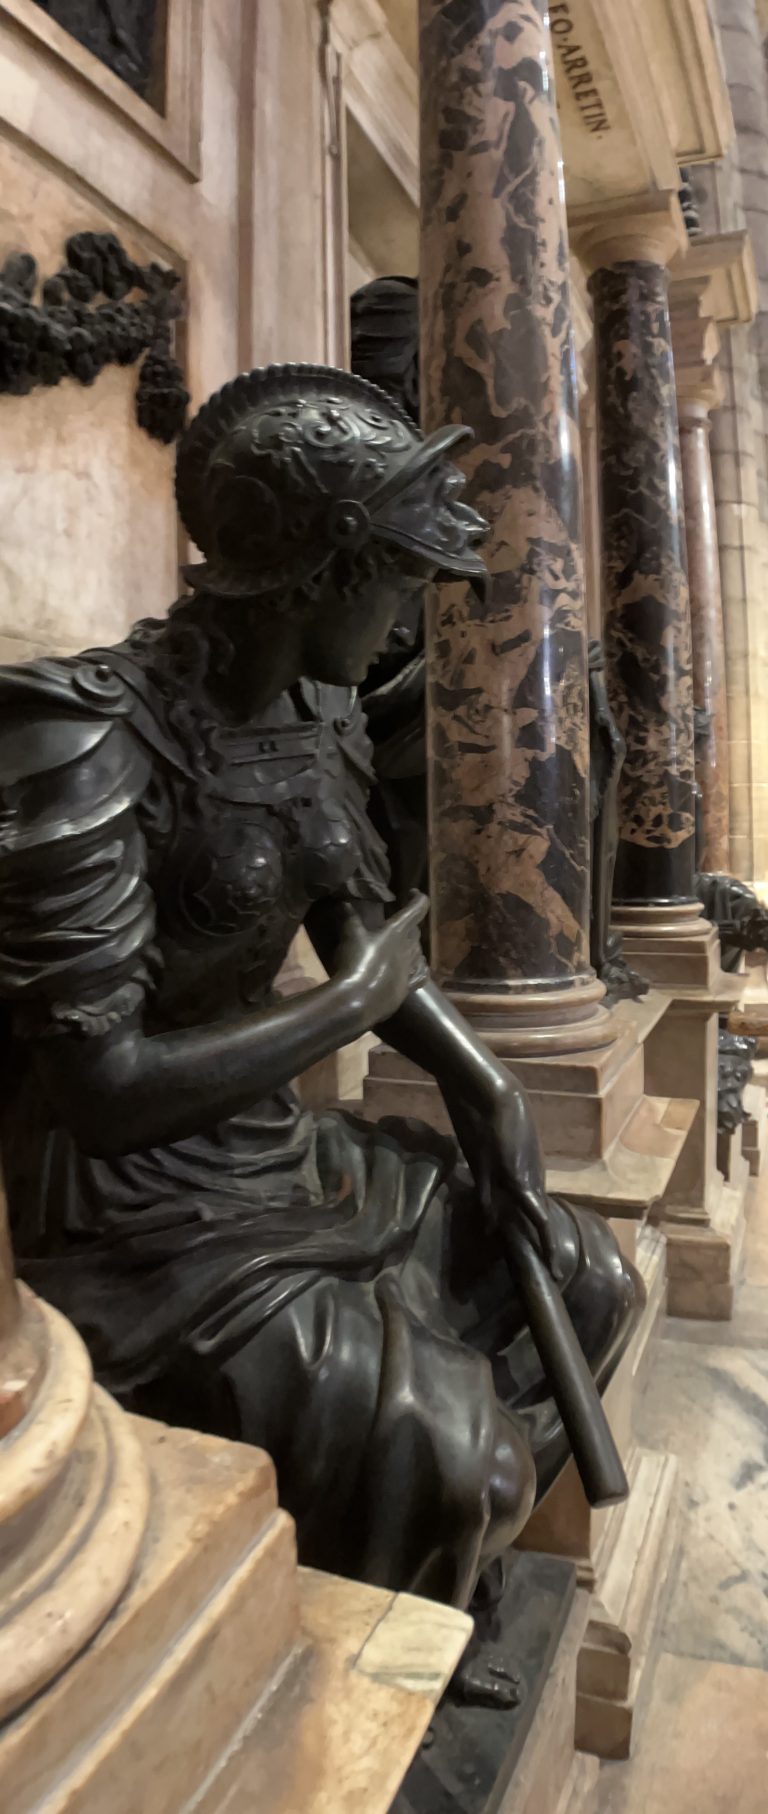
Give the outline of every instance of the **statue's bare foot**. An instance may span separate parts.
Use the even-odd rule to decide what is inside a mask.
[[[450,1700],[466,1706],[479,1706],[512,1709],[520,1705],[525,1693],[521,1677],[511,1664],[498,1657],[483,1655],[481,1651],[468,1654],[459,1666],[447,1690],[447,1695]]]

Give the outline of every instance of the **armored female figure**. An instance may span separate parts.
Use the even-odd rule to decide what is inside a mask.
[[[461,575],[482,586],[481,521],[462,502],[447,452],[464,431],[453,427],[426,440],[395,402],[361,379],[317,367],[273,367],[233,381],[202,409],[180,447],[176,484],[181,517],[205,560],[187,573],[190,590],[165,621],[142,621],[120,646],[0,671],[0,994],[5,1018],[2,1153],[19,1272],[81,1329],[101,1381],[131,1409],[265,1446],[275,1460],[282,1502],[294,1515],[305,1562],[465,1604],[481,1567],[506,1547],[566,1456],[568,1443],[522,1312],[507,1235],[521,1229],[554,1271],[599,1387],[607,1381],[630,1331],[639,1289],[606,1224],[547,1199],[537,1139],[523,1093],[430,982],[420,947],[421,896],[393,915],[384,850],[367,816],[368,747],[356,689],[410,596],[432,577]],[[374,1027],[440,1081],[463,1151],[423,1126],[303,1112],[289,1084],[303,1069]],[[293,936],[303,923],[316,943],[330,980],[283,1001],[273,987]]]

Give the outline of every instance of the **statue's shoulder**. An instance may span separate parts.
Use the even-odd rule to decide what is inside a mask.
[[[97,656],[84,655],[73,658],[42,658],[29,662],[0,667],[0,709],[4,721],[8,717],[17,722],[38,719],[41,723],[50,718],[68,718],[72,723],[90,721],[107,724],[117,718],[130,716],[132,708],[130,690],[121,676]]]
[[[2,842],[5,851],[26,841],[63,835],[104,824],[137,801],[151,773],[149,758],[133,727],[134,705],[130,686],[103,661],[89,656],[72,659],[46,659],[0,668],[0,815],[4,822]]]

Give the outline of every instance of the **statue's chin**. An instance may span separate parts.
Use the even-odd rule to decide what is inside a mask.
[[[305,678],[330,686],[347,687],[360,686],[367,675],[367,666],[342,663],[326,664],[320,662],[312,665],[311,671],[306,672]]]

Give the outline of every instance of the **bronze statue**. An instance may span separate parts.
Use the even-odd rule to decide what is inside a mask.
[[[626,1344],[643,1292],[603,1219],[547,1199],[541,1153],[524,1093],[430,982],[419,941],[423,896],[392,915],[385,851],[366,813],[370,755],[356,689],[403,607],[428,579],[460,575],[483,586],[482,521],[459,500],[461,480],[446,456],[466,431],[452,426],[426,440],[393,401],[357,377],[321,368],[281,366],[236,378],[202,408],[179,448],[176,491],[183,522],[204,557],[166,621],[142,621],[120,646],[0,670],[0,990],[6,1021],[1,1147],[19,1272],[81,1329],[101,1380],[130,1409],[262,1445],[272,1454],[304,1562],[465,1605],[481,1569],[507,1547],[569,1453],[568,1428],[586,1456],[595,1496],[618,1496],[622,1484],[592,1411]],[[302,1112],[290,1084],[301,1070],[372,1028],[438,1078],[463,1152],[423,1125]],[[272,989],[294,933],[306,924],[330,978],[301,996],[278,1000]]]

